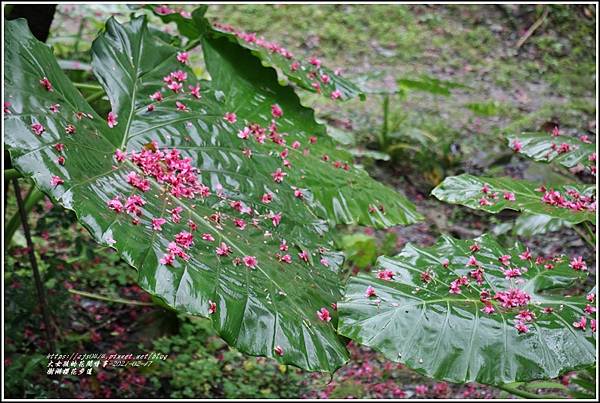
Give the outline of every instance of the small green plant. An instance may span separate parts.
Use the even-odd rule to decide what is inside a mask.
[[[390,231],[386,233],[382,240],[377,239],[375,236],[358,232],[343,236],[341,239],[341,248],[343,251],[347,262],[357,269],[362,270],[369,268],[376,262],[378,256],[392,253],[396,250],[397,236],[395,233]]]
[[[456,142],[459,136],[457,131],[447,126],[444,121],[435,117],[433,113],[414,114],[406,110],[407,102],[413,94],[426,94],[432,97],[433,109],[437,109],[438,98],[451,96],[453,90],[469,88],[461,84],[446,80],[440,80],[430,76],[423,75],[418,78],[401,78],[396,81],[397,88],[393,91],[383,90],[364,90],[369,94],[382,96],[382,122],[381,127],[366,145],[366,149],[353,149],[355,155],[372,158],[376,160],[391,161],[405,171],[418,167],[420,171],[420,184],[430,188],[438,184],[448,171],[460,163],[460,155]]]

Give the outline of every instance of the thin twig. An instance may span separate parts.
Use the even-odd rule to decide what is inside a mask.
[[[535,22],[525,33],[518,41],[516,45],[516,49],[518,50],[544,21],[547,17],[549,13],[549,9],[545,8],[543,13],[541,17],[537,20]]]
[[[69,293],[83,296],[87,298],[101,300],[105,301],[131,305],[144,306],[153,306],[156,304],[126,299],[108,297],[79,290],[69,289]]]
[[[19,210],[22,225],[27,244],[29,257],[32,269],[39,302],[45,327],[46,338],[48,343],[49,352],[52,353],[56,351],[54,340],[51,335],[50,328],[51,323],[47,309],[47,307],[43,285],[39,271],[35,254],[34,247],[31,237],[29,225],[27,219],[27,215],[21,195],[17,178],[13,178],[13,182],[16,199]]]
[[[533,393],[521,390],[516,386],[512,386],[508,385],[494,385],[494,386],[511,394],[520,397],[528,399],[563,399],[565,398],[560,396],[554,395],[540,395]]]
[[[15,213],[5,225],[4,240],[4,246],[7,247],[9,246],[16,231],[18,229],[21,218],[20,212],[19,211]],[[25,199],[23,207],[26,215],[36,206],[38,202],[44,198],[44,194],[33,185],[30,190]]]

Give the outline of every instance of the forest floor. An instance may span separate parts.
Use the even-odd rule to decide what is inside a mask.
[[[592,183],[596,179],[534,163],[510,153],[502,135],[540,128],[550,120],[565,134],[588,134],[595,142],[596,90],[595,17],[588,6],[482,5],[210,5],[208,18],[260,34],[307,58],[316,54],[329,66],[342,68],[344,75],[374,90],[396,91],[398,79],[417,79],[427,76],[463,84],[446,96],[414,91],[389,96],[390,145],[418,142],[418,147],[383,148],[378,140],[383,126],[383,95],[369,94],[366,101],[355,100],[335,104],[309,93],[300,92],[303,104],[313,107],[334,134],[358,154],[366,150],[388,153],[358,159],[373,176],[406,194],[428,219],[421,224],[378,232],[362,228],[339,228],[340,238],[360,231],[375,238],[375,250],[358,250],[359,255],[397,254],[407,242],[431,246],[442,232],[467,239],[492,231],[506,245],[517,239],[546,255],[559,252],[584,255],[592,272],[587,285],[596,283],[595,250],[584,243],[574,230],[564,227],[538,235],[515,235],[515,213],[489,215],[439,202],[428,193],[445,177],[466,172],[510,175],[542,182],[564,182],[571,179]],[[330,378],[322,374],[308,373],[261,358],[247,357],[224,345],[205,320],[179,316],[154,307],[127,305],[90,299],[72,292],[78,290],[148,302],[150,297],[135,286],[134,271],[107,249],[100,249],[71,215],[47,203],[36,212],[35,239],[50,295],[50,306],[55,315],[62,349],[74,351],[146,350],[167,353],[170,359],[143,370],[104,371],[92,378],[50,379],[31,363],[43,359],[44,339],[41,331],[23,241],[19,235],[7,258],[7,295],[11,297],[6,309],[7,389],[17,397],[107,397],[350,398],[399,398],[403,397],[490,398],[506,396],[494,388],[475,384],[457,385],[430,380],[366,348],[351,346],[352,360]],[[48,41],[59,55],[86,62],[88,46],[109,13],[129,14],[121,6],[60,6]],[[542,15],[547,6],[548,17],[520,48],[516,46],[520,38]],[[370,264],[352,267],[349,261],[348,270],[370,270]],[[394,243],[383,247],[392,232]]]

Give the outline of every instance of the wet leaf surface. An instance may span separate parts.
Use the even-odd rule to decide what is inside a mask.
[[[178,50],[157,39],[143,18],[121,25],[111,18],[92,46],[92,68],[108,95],[112,108],[112,127],[90,107],[61,70],[49,48],[32,37],[23,20],[7,23],[4,42],[11,62],[5,70],[6,99],[10,102],[9,113],[5,114],[6,139],[14,167],[33,179],[38,187],[63,206],[72,210],[97,241],[115,248],[127,262],[138,270],[140,286],[177,310],[210,317],[220,336],[239,350],[252,355],[264,355],[310,370],[333,371],[347,361],[347,352],[335,329],[337,318],[330,305],[341,298],[337,269],[342,257],[333,251],[327,232],[327,222],[358,222],[381,226],[410,223],[420,218],[413,205],[388,188],[373,181],[363,170],[350,166],[346,153],[336,150],[322,127],[315,122],[313,111],[300,105],[291,88],[278,85],[274,71],[263,67],[249,52],[225,38],[204,38],[203,45],[212,81],[197,81],[189,67],[177,60]],[[131,157],[145,150],[156,155],[178,149],[177,164],[198,167],[198,181],[208,187],[210,195],[192,198],[173,195],[173,188],[143,170]],[[264,129],[274,124],[286,144],[240,138],[238,133],[253,124]],[[173,242],[184,230],[193,232],[193,244],[171,263],[164,260]],[[136,214],[116,213],[106,205],[115,198],[124,201],[133,196],[143,198]],[[147,180],[145,192],[127,183],[131,172]],[[319,320],[316,313],[322,308],[331,310],[332,322]],[[152,219],[165,218],[161,232],[153,228]],[[229,249],[227,256],[218,255],[216,249],[224,242]],[[167,89],[167,78],[182,86],[179,91]],[[122,161],[115,160],[116,149],[129,153]],[[279,184],[273,177],[277,171],[287,174]],[[235,121],[225,120],[225,113],[236,113]],[[289,166],[285,168],[281,151],[286,151]],[[173,210],[179,211],[181,222],[174,222]],[[324,149],[331,155],[331,161],[322,160]],[[274,104],[280,108],[283,116],[275,116]],[[263,194],[271,194],[272,202],[263,201]],[[239,69],[238,60],[245,60],[244,69]],[[245,220],[244,229],[234,220]],[[174,72],[186,78],[172,79]],[[273,216],[282,213],[280,223]]]
[[[596,224],[595,203],[596,186],[576,185],[565,185],[557,186],[545,185],[545,191],[539,189],[541,184],[536,184],[532,182],[510,178],[500,178],[478,177],[467,174],[463,174],[458,176],[448,177],[432,191],[433,195],[443,201],[485,211],[489,213],[497,213],[505,209],[509,209],[529,213],[546,215],[554,218],[561,219],[572,224],[588,221]],[[554,191],[559,192],[558,197],[562,197],[565,203],[578,201],[568,194],[574,192],[587,198],[591,198],[584,209],[577,210],[553,204],[543,201],[545,194]]]
[[[338,306],[340,317],[339,330],[341,334],[382,352],[388,359],[403,363],[426,376],[456,382],[476,381],[487,384],[499,384],[555,377],[567,371],[595,363],[595,335],[590,328],[590,319],[596,317],[583,311],[590,302],[583,296],[567,296],[557,292],[586,277],[586,273],[569,267],[569,258],[562,256],[538,264],[534,255],[527,261],[520,257],[527,249],[519,244],[505,250],[489,236],[483,236],[472,241],[443,236],[433,247],[420,247],[408,244],[400,254],[392,258],[380,257],[378,264],[380,272],[389,271],[393,276],[392,280],[381,279],[374,275],[362,274],[349,281],[344,299]],[[528,295],[530,299],[518,306],[511,306],[518,298],[497,298],[512,289]],[[522,333],[516,329],[517,317],[522,310],[529,310],[535,319],[522,321],[528,329]],[[464,276],[469,283],[458,287],[461,293],[450,293],[453,282]],[[520,268],[521,275],[510,279],[505,278],[508,268]],[[588,320],[584,331],[574,326],[583,316]],[[483,270],[480,282],[470,273],[478,267]],[[479,266],[468,266],[471,255],[477,260]],[[488,304],[495,311],[489,314],[482,311]],[[510,263],[506,266],[498,260],[505,255]],[[374,296],[366,296],[368,287],[373,287]],[[545,268],[548,263],[553,265],[552,269]],[[487,298],[481,291],[490,293]],[[474,245],[481,249],[474,251]]]

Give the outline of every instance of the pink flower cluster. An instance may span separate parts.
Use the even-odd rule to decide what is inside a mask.
[[[175,242],[170,242],[167,247],[167,253],[160,259],[160,263],[166,265],[172,265],[176,257],[181,257],[184,261],[188,261],[190,257],[184,250],[189,250],[193,244],[193,235],[186,231],[182,231],[175,236]]]
[[[329,312],[327,308],[324,307],[317,311],[317,316],[321,321],[328,322],[332,319]]]
[[[520,277],[522,274],[521,270],[518,268],[511,268],[503,271],[504,274],[506,279],[512,279],[510,278]]]
[[[494,295],[493,299],[499,301],[502,307],[506,308],[510,308],[524,306],[528,304],[531,299],[530,295],[521,290],[517,288],[514,288],[507,291],[499,291]]]
[[[249,33],[242,31],[236,29],[230,25],[226,24],[215,23],[214,26],[219,29],[225,31],[235,34],[239,38],[248,43],[251,43],[255,45],[263,48],[267,50],[272,53],[277,53],[286,58],[287,59],[293,59],[293,54],[289,51],[280,45],[275,42],[271,42],[267,41],[262,37],[257,37],[255,33]]]
[[[464,286],[469,284],[469,280],[468,280],[467,276],[462,276],[452,281],[450,285],[449,292],[449,293],[454,294],[461,294],[461,286]]]
[[[554,144],[556,143],[551,143],[551,150],[556,152],[558,155],[562,154],[567,153],[578,148],[577,146],[573,146],[567,143],[561,143],[560,145]],[[550,154],[550,153],[551,152],[547,153]]]
[[[192,198],[199,196],[204,198],[210,196],[210,190],[198,180],[197,174],[198,170],[192,164],[192,159],[189,157],[182,158],[179,151],[175,149],[158,150],[158,146],[154,143],[153,149],[143,149],[140,153],[132,152],[130,156],[130,160],[142,169],[143,174],[155,179],[158,183],[166,185],[172,195],[178,198]],[[128,176],[128,182],[143,191],[147,190],[149,187],[147,180],[132,172]]]
[[[425,283],[426,284],[430,283],[433,279],[433,274],[430,270],[426,270],[422,272],[421,271],[420,277],[421,281]]]
[[[214,23],[215,28],[232,33],[245,42],[265,49],[272,53],[278,54],[287,59],[293,59],[293,54],[282,46],[274,42],[267,41],[262,37],[257,37],[255,33],[249,33],[239,30],[228,24]],[[327,85],[332,84],[331,77],[325,73],[319,73],[321,66],[321,60],[314,56],[308,60],[309,65],[317,71],[309,71],[307,75],[311,81],[311,85],[317,92],[321,93],[321,84]],[[342,95],[341,91],[334,88],[329,97],[334,100],[341,99]],[[290,63],[290,71],[295,72],[299,70],[301,66],[299,61],[295,60]],[[341,71],[337,68],[334,73],[337,77],[341,75]]]
[[[573,270],[578,271],[587,271],[587,267],[586,263],[583,259],[582,256],[578,256],[573,258],[570,263],[570,266]]]
[[[369,285],[366,290],[365,293],[365,297],[367,298],[376,297],[377,295],[375,290],[374,287],[373,287]]]
[[[163,78],[163,81],[167,84],[167,88],[171,90],[175,93],[177,93],[181,91],[183,87],[183,83],[187,78],[187,73],[181,70],[172,72]]]
[[[189,19],[191,19],[191,13],[182,9],[173,9],[169,7],[166,5],[159,5],[154,8],[155,13],[156,13],[160,15],[169,15],[173,14],[178,13],[183,17]]]
[[[388,270],[382,270],[377,273],[377,277],[380,279],[389,281],[393,280],[394,274],[392,271]]]
[[[221,242],[219,246],[217,247],[215,251],[218,256],[228,256],[232,251],[232,250],[226,243],[222,242]]]
[[[36,135],[39,136],[45,131],[45,127],[38,122],[31,124],[31,128]]]
[[[140,216],[142,213],[141,206],[145,205],[145,201],[138,195],[133,195],[128,197],[125,203],[124,207],[127,212],[136,216]]]
[[[133,171],[132,171],[127,174],[126,179],[129,184],[139,189],[143,192],[147,192],[150,188],[150,184],[148,180],[143,178]]]
[[[594,196],[585,196],[573,189],[568,189],[564,195],[559,192],[552,189],[548,190],[543,186],[535,190],[544,192],[541,201],[545,203],[553,206],[572,210],[573,211],[583,211],[596,212],[596,202]]]
[[[184,231],[179,232],[175,237],[175,242],[186,249],[190,249],[193,244],[193,236],[190,232]]]
[[[479,203],[480,206],[491,206],[495,203],[491,200],[497,200],[498,198],[499,192],[495,192],[491,191],[490,187],[487,183],[482,186],[481,191],[483,193],[483,197],[480,198]],[[516,197],[514,193],[509,191],[503,191],[503,196],[504,200],[511,202],[516,200]]]
[[[484,275],[485,271],[482,267],[478,267],[475,269],[470,271],[469,273],[470,277],[474,279],[478,285],[482,285],[484,282]]]

